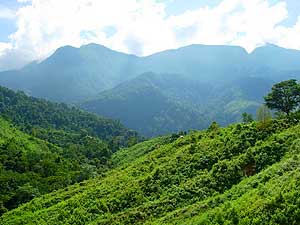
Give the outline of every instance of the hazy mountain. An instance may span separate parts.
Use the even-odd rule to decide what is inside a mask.
[[[18,71],[11,71],[0,73],[0,84],[16,89],[24,90],[28,94],[60,102],[79,103],[87,110],[119,120],[129,127],[135,129],[148,136],[167,133],[181,130],[206,128],[214,120],[223,125],[238,121],[244,111],[254,113],[273,83],[282,80],[292,78],[298,78],[300,74],[300,51],[281,48],[273,45],[268,45],[258,48],[249,55],[242,47],[230,46],[217,46],[193,45],[173,50],[169,50],[145,57],[139,57],[114,51],[100,45],[92,44],[77,48],[68,46],[58,49],[52,56],[40,63],[33,63]]]
[[[96,98],[81,104],[82,108],[95,113],[116,119],[118,119],[128,127],[134,129],[147,136],[152,136],[191,129],[202,129],[208,127],[212,121],[216,121],[222,125],[226,125],[233,122],[240,120],[242,112],[247,112],[255,114],[256,109],[262,102],[262,96],[266,95],[272,84],[272,80],[252,77],[246,77],[226,82],[216,82],[212,84],[184,77],[185,76],[174,74],[162,74],[146,73],[132,80],[125,82],[114,88],[103,92]]]
[[[125,80],[130,78],[132,63],[138,58],[134,56],[116,52],[99,45],[91,44],[77,49],[69,46],[63,47],[57,50],[54,54],[44,61],[38,64],[34,63],[27,66],[21,70],[5,72],[0,73],[0,84],[10,88],[23,90],[31,95],[61,102],[74,102],[88,98],[97,94],[102,90],[109,88]]]
[[[0,73],[0,84],[14,89],[23,90],[31,95],[61,102],[77,102],[94,97],[102,91],[112,88],[121,83],[146,72],[163,73],[172,73],[181,74],[186,77],[194,79],[198,79],[202,82],[210,82],[234,80],[243,77],[251,76],[258,77],[281,77],[287,73],[299,74],[299,63],[300,55],[299,51],[280,48],[276,46],[269,45],[256,49],[253,53],[249,54],[241,47],[229,46],[215,46],[193,45],[173,50],[169,50],[146,57],[137,57],[133,55],[129,55],[111,50],[103,46],[94,44],[89,44],[80,48],[76,48],[68,46],[58,49],[52,56],[40,63],[33,63],[18,71],[9,71]]]
[[[211,92],[210,85],[206,85],[196,81],[194,82],[179,75],[173,74],[160,74],[146,73],[134,79],[124,83],[110,90],[102,92],[99,96],[93,100],[81,104],[81,107],[89,111],[112,118],[121,120],[127,126],[138,131],[143,135],[150,136],[189,129],[205,128],[208,122],[200,113],[197,107],[192,102],[196,103],[201,102],[206,103]]]
[[[250,57],[251,66],[254,67],[259,67],[266,68],[272,70],[284,72],[282,71],[299,71],[300,69],[300,51],[291,49],[287,49],[279,47],[275,45],[269,44],[265,45],[267,46],[260,47],[256,49],[249,55]]]

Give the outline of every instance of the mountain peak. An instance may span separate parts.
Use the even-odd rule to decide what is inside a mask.
[[[94,43],[88,43],[90,44],[83,45],[79,48],[82,49],[105,49],[107,50],[114,51],[105,46],[100,44]]]

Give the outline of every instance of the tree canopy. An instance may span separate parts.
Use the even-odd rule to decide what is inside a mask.
[[[265,97],[266,106],[270,108],[270,109],[274,109],[278,111],[283,112],[288,115],[299,106],[300,102],[300,86],[295,79],[291,79],[289,80],[283,81],[274,85],[271,92],[266,96]]]

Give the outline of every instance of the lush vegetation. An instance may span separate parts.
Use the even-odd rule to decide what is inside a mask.
[[[277,110],[282,112],[288,115],[296,109],[298,109],[300,102],[300,86],[295,79],[290,79],[292,80],[283,81],[279,83],[274,85],[272,88],[272,92],[269,93],[265,98],[266,104],[269,108]]]
[[[0,214],[8,210],[16,207],[20,204],[28,201],[32,198],[89,178],[97,176],[107,170],[111,167],[110,160],[112,153],[116,151],[121,147],[135,144],[139,139],[134,131],[129,130],[122,126],[119,122],[102,118],[82,111],[74,107],[70,107],[64,104],[58,104],[26,96],[24,93],[16,93],[5,88],[0,87],[0,177],[1,181],[0,188]]]
[[[105,144],[96,139],[85,137],[80,137],[84,143],[85,147],[81,149],[81,145],[73,144],[73,148],[67,148],[63,149],[47,142],[24,133],[20,131],[10,123],[0,118],[0,210],[0,214],[6,211],[16,207],[20,204],[28,201],[35,197],[67,186],[76,182],[79,182],[96,175],[102,170],[107,167],[107,160],[110,155],[110,151]]]
[[[259,122],[232,125],[227,128],[220,128],[215,122],[205,131],[193,131],[186,135],[182,134],[175,134],[147,141],[118,152],[113,156],[112,161],[116,168],[106,172],[103,176],[45,195],[3,215],[0,220],[2,224],[148,224],[239,224],[295,224],[298,219],[297,206],[299,192],[297,188],[300,159],[299,151],[300,127],[289,120],[282,120],[273,120],[269,123]]]
[[[113,148],[116,149],[120,146],[127,146],[129,138],[137,136],[136,132],[130,130],[121,125],[120,122],[108,119],[85,112],[75,107],[71,107],[62,103],[55,103],[27,96],[22,92],[16,92],[0,86],[0,112],[1,116],[15,124],[22,130],[35,136],[42,138],[59,145],[64,145],[67,143],[63,139],[65,136],[78,142],[72,134],[83,135],[87,135],[99,138],[112,143]],[[55,134],[59,131],[59,135]]]
[[[273,46],[261,48],[249,54],[239,47],[213,46],[191,46],[176,50],[168,51],[143,58],[117,53],[97,45],[90,45],[77,49],[70,47],[61,48],[50,58],[39,64],[32,64],[17,72],[13,71],[2,73],[0,82],[16,89],[21,89],[33,95],[64,102],[76,102],[92,96],[90,101],[80,104],[90,111],[117,119],[149,136],[177,131],[175,133],[141,142],[137,133],[124,127],[120,122],[103,118],[62,103],[53,103],[0,87],[0,224],[176,224],[298,224],[299,220],[300,134],[299,120],[300,88],[296,80],[288,80],[275,85],[265,99],[265,105],[261,105],[263,96],[271,86],[272,82],[293,70],[297,76],[299,68],[294,59],[299,56],[299,52],[286,50]],[[242,118],[242,123],[230,125],[226,129],[221,126]],[[114,87],[95,97],[96,92]],[[271,109],[276,110],[276,119],[272,119]],[[278,67],[278,58],[287,60]],[[155,73],[140,74],[151,68]],[[257,109],[256,122],[251,116]],[[207,127],[204,131],[191,130]],[[273,78],[268,77],[268,73],[275,74]],[[232,79],[224,79],[229,73]],[[104,66],[98,63],[102,58]]]

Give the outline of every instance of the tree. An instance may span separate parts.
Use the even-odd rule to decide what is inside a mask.
[[[268,95],[264,97],[267,108],[268,107],[284,113],[288,115],[299,106],[300,100],[300,86],[295,79],[290,79],[292,80],[283,81],[274,85],[272,88],[272,90]]]
[[[272,117],[271,112],[267,106],[266,105],[262,105],[262,106],[258,108],[257,113],[257,120],[260,122],[265,123],[271,120]]]
[[[249,123],[253,121],[253,116],[252,115],[245,112],[242,114],[242,122],[245,124]]]

